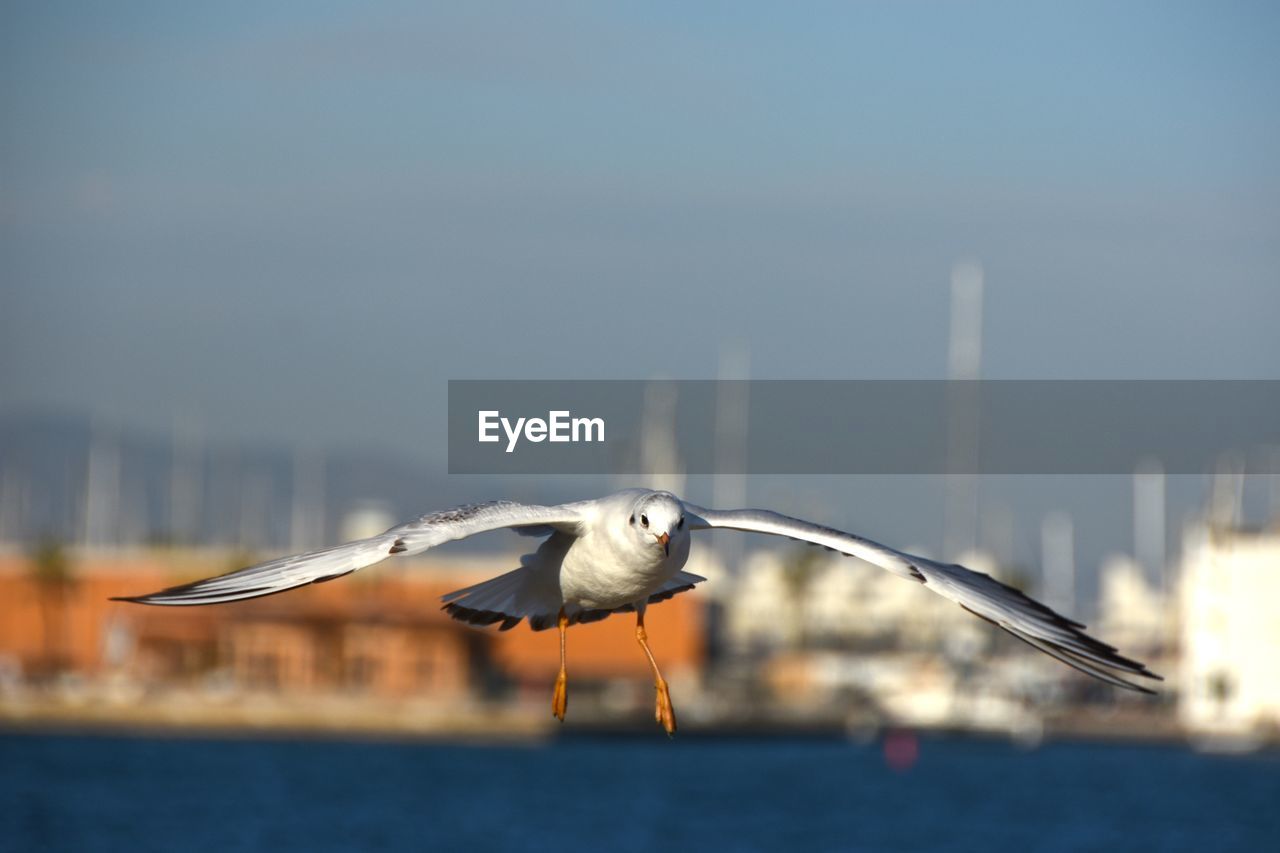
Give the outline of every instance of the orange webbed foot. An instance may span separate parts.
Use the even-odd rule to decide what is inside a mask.
[[[655,683],[656,694],[655,713],[655,719],[664,729],[668,735],[674,735],[677,728],[674,710],[670,697],[668,686],[664,679]]]
[[[554,690],[552,706],[553,715],[563,723],[567,709],[567,673],[561,672],[557,677]]]

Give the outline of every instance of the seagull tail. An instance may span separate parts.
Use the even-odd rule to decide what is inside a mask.
[[[442,597],[444,611],[457,620],[482,627],[501,622],[500,629],[504,631],[515,627],[527,615],[532,626],[537,615],[519,602],[529,574],[525,565],[490,580],[448,593]]]
[[[522,567],[487,581],[449,593],[442,597],[444,611],[456,620],[482,627],[499,623],[499,630],[505,631],[515,627],[526,617],[532,630],[541,631],[556,625],[560,607],[558,593],[553,601],[549,596],[539,601],[532,587],[530,567]],[[648,598],[647,603],[651,604],[666,600],[678,594],[692,589],[706,578],[681,570]],[[625,605],[611,610],[583,610],[571,607],[565,608],[571,624],[599,621],[615,613],[634,612],[634,605]]]

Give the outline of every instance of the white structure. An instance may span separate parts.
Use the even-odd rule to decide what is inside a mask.
[[[948,466],[952,470],[946,479],[945,536],[944,558],[952,561],[976,547],[979,522],[978,491],[979,481],[975,473],[979,459],[980,403],[973,381],[981,377],[984,270],[978,261],[961,261],[953,266],[951,280],[951,318],[948,361],[948,376],[953,382],[948,391]]]
[[[773,646],[793,643],[798,639],[799,613],[787,576],[787,566],[777,553],[765,550],[751,552],[745,559],[733,591],[733,599],[726,599],[725,628],[726,638],[731,646],[741,649],[762,645]]]
[[[342,519],[340,536],[342,542],[347,542],[375,536],[395,525],[398,520],[386,502],[373,500],[362,500],[346,513]]]
[[[1147,572],[1153,573],[1158,580],[1158,590],[1165,595],[1168,590],[1165,574],[1166,566],[1165,546],[1167,506],[1165,477],[1162,466],[1157,460],[1149,459],[1140,463],[1135,472],[1133,481],[1134,515],[1134,554],[1138,564]]]
[[[1072,518],[1065,513],[1056,511],[1048,514],[1043,519],[1041,528],[1042,564],[1045,605],[1063,614],[1076,614],[1076,586],[1075,579],[1076,569],[1074,551],[1074,528]]]
[[[920,649],[962,642],[981,648],[986,625],[949,601],[877,568],[854,560],[831,557],[816,571],[802,598],[803,619],[809,637],[867,640],[880,637],[910,649]],[[975,555],[969,554],[967,564],[984,571],[990,569]]]
[[[878,568],[847,557],[819,554],[806,568],[807,579],[797,579],[794,563],[809,556],[801,550],[761,551],[749,554],[731,598],[726,598],[726,638],[732,647],[743,648],[757,645],[786,646],[805,640],[822,644],[826,641],[869,641],[882,638],[889,645],[919,650],[942,645],[961,654],[985,648],[990,627],[951,602]],[[981,571],[990,571],[990,565],[980,555],[969,554],[967,565]]]
[[[641,429],[639,439],[639,459],[640,483],[647,488],[670,491],[677,494],[684,493],[685,480],[676,435],[677,390],[673,383],[653,380],[645,386]],[[617,482],[620,488],[636,484],[621,477]]]
[[[1132,557],[1117,554],[1108,557],[1102,564],[1101,573],[1099,635],[1128,654],[1149,656],[1151,652],[1170,648],[1176,639],[1176,615],[1167,598],[1161,594],[1159,582],[1149,582],[1142,565]]]
[[[1180,717],[1191,732],[1209,735],[1248,735],[1280,727],[1280,603],[1280,532],[1253,533],[1197,527],[1188,531],[1180,592],[1183,660],[1181,678]]]

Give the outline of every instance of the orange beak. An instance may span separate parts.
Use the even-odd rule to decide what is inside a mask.
[[[657,536],[658,541],[664,546],[664,553],[669,554],[669,543],[670,537],[668,533],[665,532]]]

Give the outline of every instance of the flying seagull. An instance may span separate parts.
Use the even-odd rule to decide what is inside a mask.
[[[566,633],[569,625],[599,621],[615,613],[636,612],[635,637],[652,667],[656,689],[655,718],[670,735],[677,727],[667,684],[648,645],[644,622],[646,607],[693,588],[706,579],[682,570],[690,553],[691,531],[719,528],[782,536],[855,557],[921,584],[1065,664],[1112,685],[1145,693],[1154,691],[1122,678],[1120,674],[1162,680],[1144,666],[1084,633],[1084,627],[985,574],[901,552],[864,538],[767,510],[711,510],[686,502],[669,492],[633,488],[597,499],[546,507],[500,500],[433,513],[376,536],[321,550],[277,559],[230,573],[141,596],[114,599],[154,605],[206,605],[249,599],[338,578],[390,557],[416,555],[440,544],[503,528],[543,540],[534,553],[523,556],[518,569],[443,596],[443,609],[456,620],[507,631],[526,619],[534,632],[557,626],[560,637],[560,667],[553,694],[552,713],[563,722],[567,706]]]

